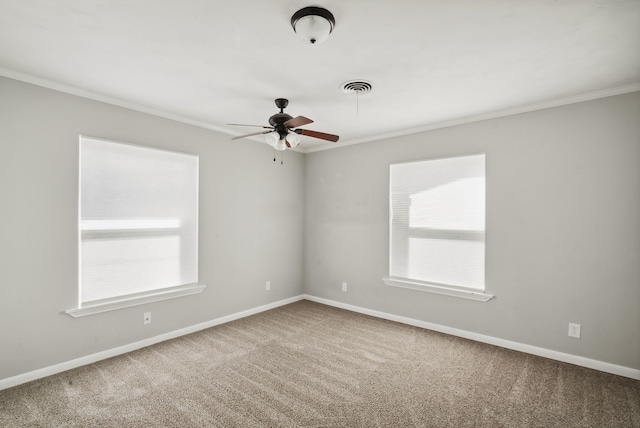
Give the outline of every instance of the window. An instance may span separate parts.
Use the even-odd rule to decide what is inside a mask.
[[[390,165],[390,277],[383,280],[389,285],[398,286],[486,301],[493,297],[484,293],[485,231],[485,154]]]
[[[198,284],[198,255],[197,248],[198,226],[198,156],[108,141],[80,136],[79,222],[79,308],[67,311],[72,317],[200,292],[205,287]]]

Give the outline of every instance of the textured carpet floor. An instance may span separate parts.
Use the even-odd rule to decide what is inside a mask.
[[[640,427],[640,382],[621,377],[350,312],[307,301],[299,302],[225,324],[0,392],[0,427],[400,427]]]

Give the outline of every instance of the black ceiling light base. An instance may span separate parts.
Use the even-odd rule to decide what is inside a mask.
[[[320,43],[326,39],[333,30],[335,26],[335,19],[332,13],[326,9],[319,7],[312,6],[300,9],[291,17],[291,24],[295,32],[311,44]],[[318,17],[324,19],[325,21],[314,19]],[[304,18],[311,18],[309,19],[302,19]]]

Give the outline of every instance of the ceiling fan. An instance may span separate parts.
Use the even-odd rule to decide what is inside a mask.
[[[307,136],[333,142],[338,142],[339,136],[306,129],[300,129],[299,127],[313,122],[314,121],[303,116],[293,117],[283,111],[287,106],[289,101],[283,98],[274,99],[276,105],[281,111],[273,115],[269,119],[270,126],[235,124],[227,124],[233,126],[248,126],[264,128],[265,130],[233,137],[232,140],[263,134],[267,134],[265,136],[267,143],[276,149],[281,151],[295,147],[300,143],[300,135]]]

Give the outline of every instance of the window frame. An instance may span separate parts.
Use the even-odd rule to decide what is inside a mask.
[[[490,300],[496,296],[486,293],[486,271],[484,274],[483,289],[428,281],[411,278],[391,276],[394,251],[398,251],[394,246],[393,234],[394,230],[394,195],[392,185],[392,170],[394,166],[406,164],[410,164],[449,159],[483,155],[486,164],[486,153],[474,153],[463,155],[426,159],[404,162],[392,163],[389,167],[389,258],[389,275],[381,279],[386,285],[391,286],[474,300],[485,302]],[[484,245],[485,267],[486,265],[486,243],[485,239],[486,227],[483,231],[465,230],[448,230],[409,226],[409,215],[407,211],[403,230],[409,232],[407,238],[416,237],[430,237],[454,239],[464,241],[482,241]],[[486,210],[486,190],[485,192],[485,212]],[[409,248],[407,243],[403,248]],[[408,256],[402,259],[408,261]],[[486,181],[486,168],[484,177]]]
[[[107,236],[115,234],[126,234],[134,236],[158,236],[169,233],[173,230],[178,230],[179,226],[168,221],[146,221],[150,225],[144,225],[140,222],[124,220],[87,220],[83,222],[81,208],[82,201],[81,182],[82,156],[79,156],[78,163],[78,216],[77,220],[78,228],[78,256],[77,307],[64,311],[69,315],[75,318],[163,300],[171,299],[200,293],[207,287],[197,281],[198,237],[198,196],[196,196],[195,217],[195,234],[196,282],[172,286],[163,286],[140,292],[122,294],[102,299],[83,301],[82,296],[82,256],[83,234],[98,236]],[[79,153],[81,154],[83,140],[91,140],[169,153],[192,156],[196,158],[195,171],[195,190],[197,195],[198,191],[199,162],[197,155],[154,147],[134,144],[112,140],[80,135],[79,140]]]

